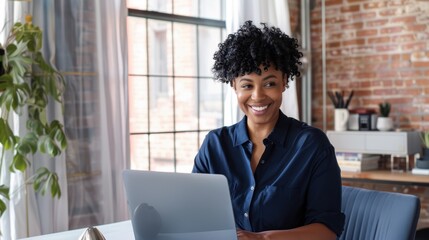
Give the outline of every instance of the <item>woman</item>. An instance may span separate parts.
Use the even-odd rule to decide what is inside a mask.
[[[239,106],[246,115],[241,121],[231,126],[219,128],[208,133],[196,157],[193,172],[223,174],[228,180],[239,240],[252,239],[309,239],[314,240],[334,239],[341,234],[344,223],[344,216],[341,212],[341,180],[339,167],[336,161],[334,149],[323,132],[304,123],[288,117],[281,112],[282,94],[287,89],[288,79],[299,75],[298,67],[302,54],[298,50],[297,40],[289,37],[277,28],[265,26],[260,29],[248,21],[234,34],[230,34],[214,56],[215,63],[213,69],[215,77],[222,82],[231,84],[236,94]]]

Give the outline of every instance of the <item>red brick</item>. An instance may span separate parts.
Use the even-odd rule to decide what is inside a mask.
[[[391,9],[386,9],[379,11],[379,15],[382,17],[384,17],[395,16],[397,11],[397,9],[395,8],[389,8]]]
[[[393,27],[387,27],[380,29],[380,34],[387,34],[400,33],[405,29],[401,26],[397,26]]]
[[[368,44],[384,44],[389,43],[391,42],[391,38],[388,36],[382,36],[384,37],[379,37],[369,38],[368,40]]]
[[[374,36],[378,34],[378,30],[376,29],[369,29],[365,30],[359,30],[356,32],[356,36],[359,37],[363,37]]]
[[[391,22],[394,23],[405,23],[403,24],[410,23],[415,23],[416,21],[416,16],[406,16],[404,17],[396,17],[391,19]]]
[[[379,53],[380,52],[396,52],[401,50],[401,46],[397,45],[379,45],[381,46],[377,46],[373,49]]]
[[[359,45],[364,45],[365,43],[365,39],[361,39],[363,38],[359,39],[354,39],[342,41],[341,44],[343,46]]]
[[[378,9],[386,7],[386,2],[369,2],[371,3],[367,3],[363,4],[363,9],[367,10],[370,9]]]
[[[326,0],[325,2],[325,6],[327,6],[331,7],[337,5],[341,6],[343,1],[341,0]]]
[[[358,12],[360,10],[360,6],[358,5],[348,5],[344,6],[344,4],[341,8],[341,13],[345,13]]]
[[[412,42],[416,40],[415,34],[403,34],[405,35],[400,35],[392,36],[392,42],[398,43],[405,42]]]
[[[414,67],[420,67],[418,68],[422,67],[429,68],[429,61],[414,61],[410,64]]]
[[[356,30],[357,29],[362,29],[364,25],[364,23],[362,22],[357,22],[353,23],[345,24],[341,25],[341,29],[342,31],[350,29]]]
[[[367,21],[364,23],[366,27],[376,27],[385,26],[388,22],[388,20],[386,19],[374,19],[376,20],[368,21]]]
[[[428,25],[426,24],[417,24],[413,25],[409,25],[405,26],[405,28],[407,31],[414,32],[423,32],[428,31]]]

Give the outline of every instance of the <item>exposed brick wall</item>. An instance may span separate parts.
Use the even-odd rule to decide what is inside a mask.
[[[403,0],[326,0],[326,71],[327,89],[336,91],[341,90],[349,91],[353,88],[355,95],[349,109],[360,107],[371,108],[378,110],[378,103],[386,100],[392,103],[391,117],[393,117],[396,128],[421,130],[429,130],[429,1]],[[313,100],[312,105],[313,125],[322,129],[323,125],[322,113],[323,109],[322,82],[322,37],[321,0],[316,0],[316,8],[312,10],[311,16],[313,83]],[[414,194],[420,197],[422,205],[418,228],[429,227],[429,192],[427,187],[394,185],[388,184],[344,183],[350,185],[373,189]],[[333,104],[326,98],[327,108],[327,129],[333,129]]]
[[[429,6],[429,1],[407,0],[393,0],[389,1],[373,0],[326,0],[326,77],[328,90],[355,90],[355,95],[349,109],[359,107],[372,108],[378,110],[378,103],[386,100],[392,103],[392,109],[391,113],[396,128],[424,130],[429,128]],[[322,128],[322,57],[321,4],[319,0],[312,12],[312,44],[314,73],[313,98],[313,125]],[[327,123],[328,129],[333,129],[333,105],[327,98]]]

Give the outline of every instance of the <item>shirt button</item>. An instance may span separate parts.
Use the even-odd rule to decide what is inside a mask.
[[[244,217],[248,218],[248,213],[246,213],[248,212],[244,213]]]
[[[265,163],[265,160],[261,160],[260,163],[263,164]]]
[[[250,189],[252,191],[254,191],[254,186],[251,186]]]

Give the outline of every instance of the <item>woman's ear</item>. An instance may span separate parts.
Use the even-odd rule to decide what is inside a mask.
[[[231,86],[234,90],[235,92],[236,88],[236,82],[234,78],[233,80],[231,80],[230,84]]]
[[[283,82],[283,92],[289,87],[288,84],[288,78],[286,74],[284,74],[282,82]]]

